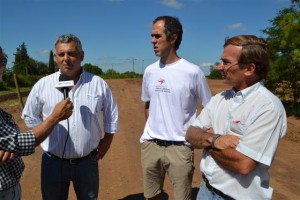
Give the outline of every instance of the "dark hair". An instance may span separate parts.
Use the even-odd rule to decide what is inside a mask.
[[[177,36],[177,41],[176,39],[175,46],[176,50],[179,49],[180,43],[181,45],[183,31],[182,26],[178,18],[177,17],[165,16],[158,16],[153,22],[154,25],[157,21],[162,20],[165,22],[164,26],[165,30],[164,31],[166,35],[168,41],[169,40],[170,40],[174,34]]]
[[[225,41],[224,48],[228,45],[241,46],[242,50],[238,60],[238,62],[241,68],[247,64],[254,63],[256,67],[255,68],[255,74],[259,77],[260,81],[261,79],[265,79],[268,73],[270,67],[269,60],[269,47],[266,41],[253,35],[238,35],[240,36],[235,36],[231,38],[227,38]]]
[[[83,51],[82,48],[81,42],[80,42],[79,38],[72,34],[66,34],[58,36],[55,42],[55,46],[59,43],[69,43],[73,41],[76,43],[77,50],[81,52]]]

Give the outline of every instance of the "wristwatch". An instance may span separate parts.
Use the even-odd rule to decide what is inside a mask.
[[[213,149],[217,149],[215,146],[215,142],[217,139],[218,138],[222,135],[214,133],[213,136],[211,145]]]

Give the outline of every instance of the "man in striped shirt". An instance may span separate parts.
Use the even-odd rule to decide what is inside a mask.
[[[33,87],[26,103],[22,116],[28,127],[34,127],[40,123],[44,117],[48,116],[54,105],[65,96],[55,88],[60,76],[63,75],[74,81],[74,86],[70,89],[69,96],[74,104],[73,114],[68,121],[61,122],[53,131],[52,133],[41,145],[44,152],[42,158],[42,195],[44,200],[67,200],[70,183],[72,182],[76,193],[77,199],[97,199],[99,184],[98,160],[103,158],[110,146],[114,135],[118,129],[118,108],[110,89],[106,82],[100,77],[85,71],[81,66],[81,63],[84,58],[84,52],[80,40],[75,36],[71,34],[66,34],[58,37],[55,43],[55,58],[59,68],[59,71],[40,79]],[[102,138],[102,126],[105,133]]]
[[[72,110],[73,106],[69,98],[58,103],[58,104],[47,118],[38,126],[24,133],[20,133],[20,131],[12,116],[0,108],[0,200],[17,200],[21,199],[21,191],[19,181],[25,166],[20,156],[25,156],[34,153],[35,146],[39,145],[51,132],[52,129],[56,126],[59,121],[66,119],[72,114]],[[3,73],[7,62],[6,58],[3,54],[2,48],[0,46],[0,80],[2,80]]]

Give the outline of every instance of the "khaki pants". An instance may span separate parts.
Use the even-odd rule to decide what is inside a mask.
[[[162,193],[165,175],[167,173],[173,186],[175,200],[192,200],[192,181],[194,169],[194,164],[193,162],[194,154],[193,150],[189,147],[185,145],[180,145],[160,146],[153,142],[148,141],[141,144],[141,158],[144,180],[144,196],[147,198],[152,198],[158,194]]]

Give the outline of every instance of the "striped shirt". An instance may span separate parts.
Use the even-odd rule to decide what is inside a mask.
[[[113,134],[118,131],[118,108],[110,89],[106,82],[98,76],[83,71],[77,83],[68,94],[74,106],[73,113],[69,119],[61,121],[53,130],[52,132],[45,141],[41,143],[42,149],[59,157],[70,158],[79,158],[87,155],[99,145],[102,133],[102,127],[104,132]],[[31,128],[36,126],[51,114],[56,104],[64,98],[63,93],[55,88],[55,86],[59,79],[60,72],[56,72],[41,79],[35,84],[30,93],[23,111],[22,116],[27,126]]]
[[[19,128],[14,121],[11,115],[5,112],[4,110],[0,109],[0,149],[6,151],[15,153],[15,158],[8,162],[4,164],[0,164],[0,192],[14,186],[18,183],[20,179],[25,166],[20,156],[30,155],[30,154],[34,153],[35,147],[35,137],[32,131],[28,131],[25,133],[20,134]]]

